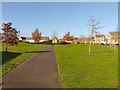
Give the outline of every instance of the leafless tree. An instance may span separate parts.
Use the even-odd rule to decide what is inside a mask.
[[[90,36],[89,49],[89,54],[91,51],[91,44],[94,36],[97,32],[97,30],[102,28],[104,27],[100,26],[100,22],[95,22],[97,21],[93,18],[88,22],[87,26],[88,25],[90,29]]]
[[[52,33],[52,38],[58,37],[57,36],[57,32],[54,30]]]

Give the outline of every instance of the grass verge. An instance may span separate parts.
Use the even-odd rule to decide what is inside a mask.
[[[88,53],[88,47],[90,47],[86,44],[72,44],[70,45],[55,45],[55,50],[59,72],[60,80],[65,88],[117,88],[118,86],[118,49],[117,47],[115,51],[114,48],[114,47],[98,45],[92,45],[91,52],[92,53]]]

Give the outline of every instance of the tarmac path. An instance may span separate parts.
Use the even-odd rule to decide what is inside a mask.
[[[59,81],[58,74],[57,66],[55,58],[54,50],[54,46],[53,45],[49,45],[47,46],[43,49],[41,51],[37,51],[37,54],[36,54],[30,58],[26,61],[24,62],[19,66],[13,70],[11,71],[2,78],[3,83],[2,87],[5,88],[61,88],[61,85]],[[35,53],[33,52],[27,52],[30,53]]]

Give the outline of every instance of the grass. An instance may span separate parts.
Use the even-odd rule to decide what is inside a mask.
[[[76,44],[71,45],[55,45],[55,49],[57,61],[59,74],[60,80],[63,86],[63,87],[68,88],[117,88],[118,86],[118,47],[114,52],[114,47],[98,45],[92,45],[91,52],[92,53],[88,53],[88,47],[90,46],[83,44]]]
[[[35,55],[35,52],[43,48],[44,46],[45,48],[45,45],[37,44],[30,44],[24,43],[20,43],[16,46],[12,46],[10,44],[8,47],[8,52],[5,52],[5,46],[6,45],[2,44],[2,51],[1,49],[2,55],[2,66],[1,65],[0,68],[2,67],[2,71],[2,75],[4,75],[14,68],[20,64],[28,58],[32,56],[34,53]]]

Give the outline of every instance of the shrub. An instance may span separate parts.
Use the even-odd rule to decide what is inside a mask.
[[[50,40],[48,41],[44,41],[43,44],[45,44],[52,45],[52,41]]]
[[[70,44],[70,43],[63,41],[61,42],[60,43],[60,44],[65,45]]]

